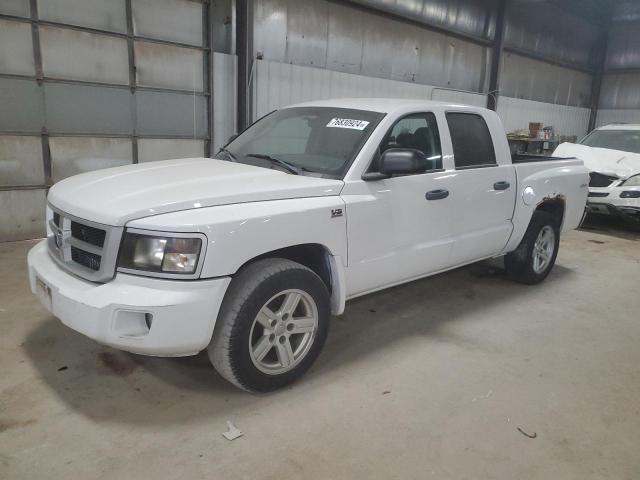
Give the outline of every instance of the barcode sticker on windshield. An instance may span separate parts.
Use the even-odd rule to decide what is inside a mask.
[[[359,130],[364,130],[370,122],[366,121],[353,119],[333,118],[325,127],[345,128]]]

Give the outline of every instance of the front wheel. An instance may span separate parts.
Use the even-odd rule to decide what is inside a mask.
[[[554,266],[558,251],[560,234],[557,219],[552,214],[542,211],[535,211],[525,234],[518,248],[505,256],[505,266],[509,277],[518,282],[528,284],[537,284],[544,280]]]
[[[220,374],[230,382],[247,391],[266,392],[280,388],[292,382],[304,374],[312,364],[320,352],[327,336],[330,311],[329,295],[325,285],[318,275],[303,265],[284,259],[271,258],[257,261],[242,269],[233,280],[225,297],[208,352],[211,362]]]

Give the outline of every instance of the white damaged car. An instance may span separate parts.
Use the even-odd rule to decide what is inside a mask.
[[[555,157],[575,157],[583,161],[590,173],[589,193],[587,207],[588,213],[615,215],[636,226],[640,226],[640,124],[612,124],[595,129],[578,144],[564,143],[558,146],[554,153]]]

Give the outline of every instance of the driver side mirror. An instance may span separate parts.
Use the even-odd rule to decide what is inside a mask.
[[[362,178],[364,181],[388,178],[394,175],[402,175],[420,173],[426,172],[428,161],[423,152],[417,149],[405,148],[392,148],[385,151],[381,156],[379,162],[379,172],[373,172],[364,174]]]

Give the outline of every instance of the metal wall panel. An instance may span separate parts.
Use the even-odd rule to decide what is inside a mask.
[[[46,191],[42,189],[29,190],[0,191],[0,240],[5,241],[13,241],[25,239],[45,237],[45,217]]]
[[[596,127],[607,125],[613,123],[621,123],[640,124],[640,109],[599,109],[597,114]]]
[[[118,32],[126,32],[126,23],[125,0],[38,0],[38,15],[40,19],[49,21],[62,23]]]
[[[44,124],[44,106],[41,91],[35,80],[18,79],[8,78],[0,78],[0,104],[1,108],[0,119],[0,131],[11,132],[39,132]]]
[[[492,38],[495,30],[495,20],[491,13],[496,9],[496,0],[479,1],[475,0],[355,0],[354,3],[384,11],[422,23],[429,24],[482,38]]]
[[[629,73],[622,74],[608,74],[604,76],[601,88],[599,107],[601,109],[640,109],[640,73],[633,74]]]
[[[254,18],[255,23],[254,48],[263,54],[265,60],[324,68],[339,71],[389,79],[478,91],[485,89],[490,53],[488,49],[477,44],[432,31],[413,24],[356,8],[322,0],[257,0]],[[418,2],[421,14],[427,14],[457,22],[464,18],[441,2],[435,5]],[[466,5],[470,2],[454,2],[458,5]]]
[[[51,133],[80,133],[129,134],[133,133],[131,92],[125,88],[106,87],[57,83],[44,83],[46,114],[46,126]]]
[[[204,156],[204,140],[172,139],[148,139],[140,138],[138,141],[138,160],[140,163],[145,162],[170,159],[185,158],[195,158]]]
[[[614,22],[609,30],[607,56],[606,59],[606,68],[618,68],[623,69],[640,68],[640,20],[633,22]]]
[[[137,134],[145,135],[184,136],[194,138],[204,138],[207,134],[206,97],[195,94],[184,94],[164,92],[138,91],[135,97],[136,102]]]
[[[199,92],[203,92],[203,52],[198,50],[142,41],[136,41],[134,47],[135,51],[137,84],[143,86],[188,90]]]
[[[612,21],[616,22],[621,21],[640,21],[640,3],[636,0],[618,0],[615,4],[614,9]]]
[[[540,122],[548,126],[553,126],[557,135],[576,135],[579,139],[587,133],[590,111],[591,109],[560,105],[556,105],[548,103],[501,96],[498,103],[498,113],[507,132],[523,129],[528,129],[529,122]]]
[[[255,76],[255,117],[259,118],[273,110],[284,106],[305,101],[333,98],[358,97],[387,97],[429,99],[433,87],[424,85],[345,73],[310,67],[305,67],[277,62],[257,61]]]
[[[599,33],[598,28],[585,19],[568,13],[559,6],[546,2],[520,1],[507,2],[507,10],[504,41],[506,46],[516,47],[543,56],[569,63],[592,66],[595,57],[591,54],[598,40]]]
[[[26,23],[0,19],[0,73],[35,76],[35,71],[33,55],[32,34],[30,24]]]
[[[591,90],[591,75],[582,72],[557,66],[506,52],[503,57],[500,85],[500,95],[517,98],[572,106],[585,107],[589,105]]]
[[[202,24],[202,16],[203,8],[200,2],[185,0],[132,0],[132,7],[134,26],[134,31],[136,35],[201,46],[203,41]]]
[[[302,65],[314,65],[320,67],[326,67],[326,54],[328,37],[329,9],[327,2],[319,2],[315,0],[296,0],[288,2],[287,9],[287,23],[286,27],[287,37],[287,60],[295,64]]]
[[[83,80],[105,83],[129,84],[129,76],[127,42],[124,38],[113,37],[85,32],[42,25],[40,29],[40,40],[42,51],[44,75],[50,77]]]
[[[237,117],[237,57],[234,55],[228,55],[220,53],[214,53],[213,64],[213,98],[214,110],[212,151],[215,153],[221,147],[226,144],[230,136],[236,133]]]
[[[132,162],[132,143],[130,139],[120,138],[61,137],[50,137],[49,141],[51,154],[53,180],[56,182],[73,175],[100,169],[129,164]]]
[[[0,3],[0,14],[4,14],[23,17],[30,17],[30,9],[29,0],[2,0]]]
[[[42,144],[40,136],[30,136],[18,135],[14,136],[0,135],[0,186],[18,186],[43,185],[45,180],[42,157]]]

